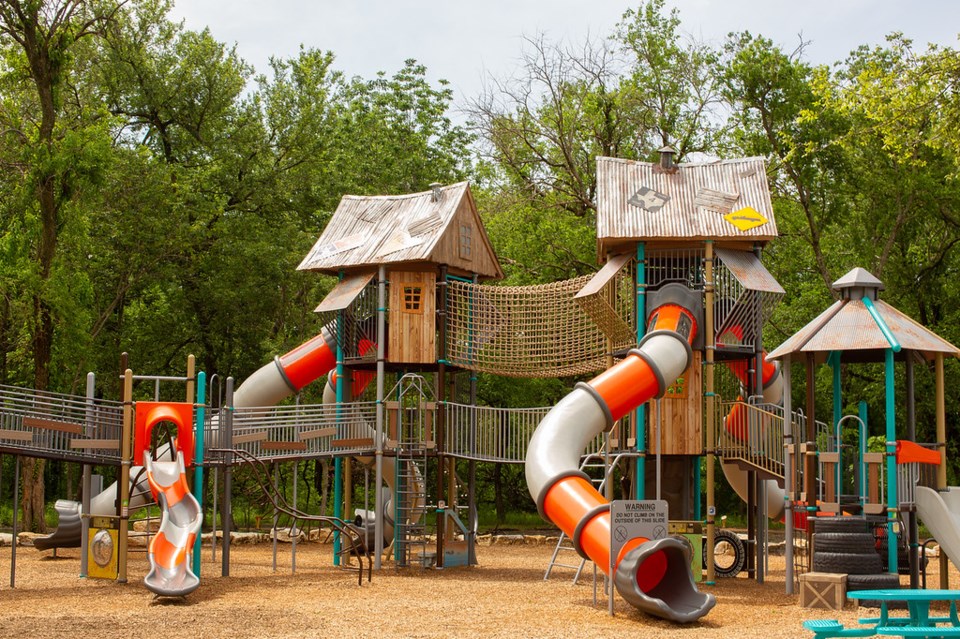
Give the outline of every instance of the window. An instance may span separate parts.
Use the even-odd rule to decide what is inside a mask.
[[[460,224],[459,229],[459,257],[466,260],[472,260],[472,226],[468,224]]]
[[[409,313],[422,314],[422,287],[418,286],[404,286],[403,291],[403,311]]]

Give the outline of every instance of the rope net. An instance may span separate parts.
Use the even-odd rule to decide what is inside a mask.
[[[447,346],[447,361],[455,366],[510,377],[559,377],[586,374],[606,369],[611,346],[603,331],[573,298],[593,276],[587,275],[574,279],[542,285],[524,286],[494,286],[452,281],[448,281]],[[608,304],[628,325],[632,325],[629,278],[618,278],[607,289]],[[612,351],[626,348],[636,341],[629,332],[619,331],[612,344]]]

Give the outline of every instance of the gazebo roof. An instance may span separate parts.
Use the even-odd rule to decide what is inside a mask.
[[[787,356],[797,360],[813,352],[816,361],[823,361],[833,350],[848,353],[845,358],[860,361],[882,361],[886,351],[892,344],[871,312],[871,306],[903,351],[911,351],[931,360],[938,353],[952,357],[960,357],[960,349],[948,342],[897,309],[876,297],[877,291],[883,288],[883,283],[865,270],[859,268],[851,271],[834,283],[833,287],[843,297],[768,354],[769,359],[781,359]]]

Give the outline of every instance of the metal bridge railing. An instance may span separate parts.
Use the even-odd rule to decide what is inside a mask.
[[[232,434],[220,433],[219,425],[225,422],[222,409],[213,413],[207,423],[206,440],[212,448],[229,446],[264,460],[287,459],[341,455],[369,454],[373,452],[375,445],[376,402],[354,402],[341,405],[298,405],[267,408],[259,407],[233,409]],[[210,462],[222,462],[223,455],[213,455]]]
[[[8,453],[92,463],[118,465],[120,461],[119,441],[122,424],[123,406],[120,402],[47,392],[10,386],[0,386],[0,451]]]

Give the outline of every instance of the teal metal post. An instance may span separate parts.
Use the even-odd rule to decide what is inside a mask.
[[[344,399],[344,389],[346,385],[344,379],[344,353],[343,344],[344,336],[343,332],[344,316],[344,311],[340,309],[337,325],[336,373],[337,377],[336,392],[337,418],[337,426],[339,426]],[[336,456],[334,462],[334,509],[333,516],[338,519],[342,519],[343,511],[343,503],[342,457]],[[339,530],[334,530],[333,555],[334,565],[339,566],[341,562],[341,539]],[[342,272],[339,280],[343,279]]]
[[[898,574],[897,555],[898,543],[896,529],[897,497],[896,464],[895,458],[896,448],[894,385],[894,349],[885,350],[885,372],[886,400],[885,404],[886,418],[886,444],[887,500],[887,516],[888,570],[891,574]]]
[[[646,431],[645,406],[639,406],[634,411],[634,421],[636,425],[636,449],[638,453],[635,468],[636,479],[635,484],[635,499],[640,500],[645,499],[645,473]],[[637,339],[638,344],[645,333],[646,318],[645,313],[646,298],[645,291],[646,286],[645,265],[645,244],[641,242],[637,244],[636,255],[637,266],[636,271],[636,303]]]
[[[195,418],[195,425],[194,480],[193,493],[199,504],[201,514],[203,510],[203,474],[205,427],[205,399],[206,377],[205,372],[201,371],[197,376],[197,388],[196,403],[194,412]],[[197,535],[194,544],[192,559],[192,571],[196,576],[200,577],[202,544],[201,536]]]
[[[888,568],[890,573],[898,575],[897,550],[896,515],[898,508],[895,455],[896,451],[894,354],[902,349],[900,344],[876,308],[871,299],[864,297],[862,301],[891,347],[885,351],[885,391],[886,437],[887,507]]]
[[[838,457],[838,462],[835,468],[835,478],[834,478],[837,494],[838,504],[841,500],[842,488],[842,468],[843,464],[842,453],[842,434],[839,427],[840,421],[842,417],[842,397],[840,355],[842,354],[838,351],[832,351],[828,357],[828,362],[832,369],[833,403],[833,431],[836,439],[835,444]]]
[[[869,428],[868,423],[868,413],[866,401],[862,400],[858,404],[858,417],[863,425],[860,431],[859,442],[859,448],[858,481],[860,502],[862,505],[867,503],[867,477],[865,457],[867,450]]]

